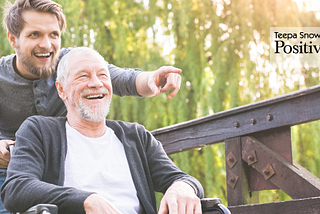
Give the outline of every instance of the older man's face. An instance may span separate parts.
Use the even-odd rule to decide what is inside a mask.
[[[110,76],[108,69],[107,63],[99,57],[98,57],[96,53],[80,54],[76,53],[70,57],[70,72],[67,78],[65,89],[65,92],[67,96],[65,102],[69,111],[74,111],[78,112],[79,117],[88,121],[95,122],[103,121],[108,114],[112,95],[112,88]]]

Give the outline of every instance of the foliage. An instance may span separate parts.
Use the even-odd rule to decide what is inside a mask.
[[[0,36],[0,56],[8,55],[14,52],[11,47],[7,39],[6,32],[5,28],[3,27],[2,26],[2,19],[1,19]],[[0,14],[3,14],[3,9],[6,2],[6,0],[0,0]]]
[[[146,71],[156,69],[163,65],[172,65],[182,69],[182,84],[179,93],[169,101],[164,94],[153,98],[114,97],[109,118],[140,123],[150,130],[174,124],[279,95],[314,85],[319,84],[319,69],[311,68],[297,71],[271,67],[269,61],[269,33],[270,27],[278,26],[285,27],[311,26],[318,27],[320,23],[313,12],[300,11],[295,2],[290,0],[148,0],[127,1],[123,0],[56,0],[63,6],[67,19],[68,26],[62,38],[62,47],[89,46],[99,51],[108,62],[121,67],[140,68]],[[196,150],[187,151],[170,156],[180,168],[199,179],[205,188],[206,197],[220,197],[226,203],[226,192],[224,150],[223,143]],[[320,159],[315,154],[319,154],[319,122],[293,127],[293,136],[294,159],[320,177],[319,165]],[[264,202],[270,201],[287,200],[288,196],[278,190],[261,194],[260,200]],[[6,40],[5,30],[0,29],[0,56],[12,53],[11,47]],[[0,5],[4,5],[4,0],[0,0]]]

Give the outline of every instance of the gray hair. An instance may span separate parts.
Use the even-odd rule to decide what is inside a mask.
[[[63,85],[61,86],[65,86],[68,75],[70,71],[70,57],[75,54],[77,53],[84,54],[90,53],[95,55],[102,59],[104,61],[105,61],[103,57],[95,50],[87,47],[75,47],[77,48],[73,48],[64,56],[62,58],[58,64],[57,71],[57,80],[55,80],[59,82]],[[108,64],[106,61],[106,66],[108,70]]]

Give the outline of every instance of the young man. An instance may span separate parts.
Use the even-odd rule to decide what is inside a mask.
[[[8,168],[8,177],[3,186],[1,194],[5,207],[12,212],[21,212],[36,204],[43,203],[57,204],[61,213],[157,213],[154,191],[158,191],[164,193],[159,212],[163,214],[186,213],[190,214],[201,213],[200,198],[204,196],[201,184],[194,178],[178,169],[165,153],[161,144],[142,126],[135,123],[129,123],[118,121],[104,120],[108,113],[112,95],[112,86],[107,65],[102,57],[94,50],[82,47],[73,49],[61,60],[57,71],[58,75],[56,85],[60,98],[65,102],[68,112],[66,117],[55,117],[33,116],[24,121],[16,135],[16,146]]]

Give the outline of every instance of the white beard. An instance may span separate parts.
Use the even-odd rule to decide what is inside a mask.
[[[110,95],[109,91],[106,89],[101,92],[108,94],[107,95],[107,97],[106,102],[97,104],[93,106],[87,106],[83,99],[84,98],[80,98],[79,103],[80,113],[81,117],[86,120],[92,122],[99,122],[105,120],[109,112],[111,102]],[[82,93],[83,94],[87,94],[93,92],[97,92],[97,90],[86,90],[80,94],[80,97],[82,97]]]

